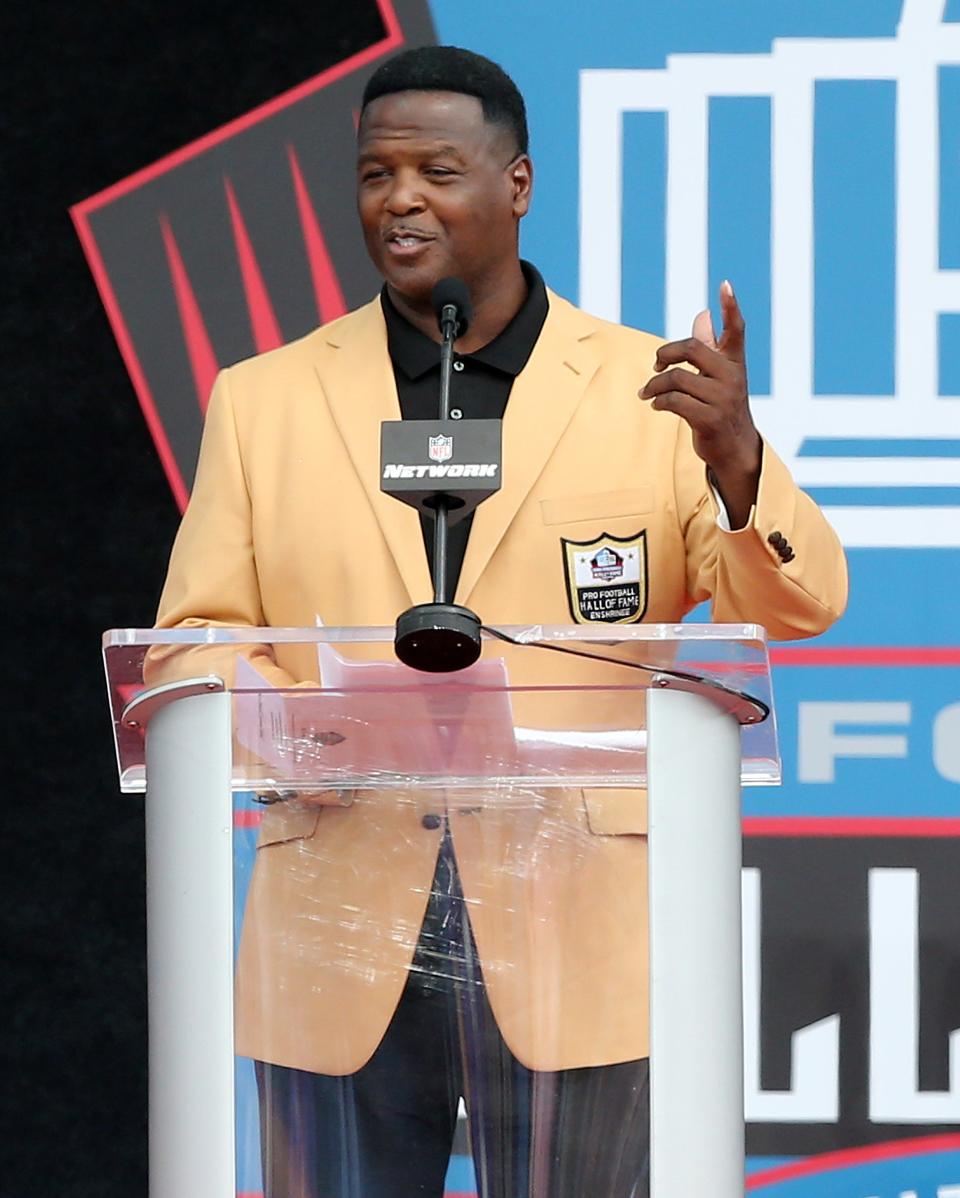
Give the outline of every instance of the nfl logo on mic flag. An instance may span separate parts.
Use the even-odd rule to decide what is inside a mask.
[[[428,444],[428,451],[430,459],[437,462],[443,462],[448,460],[452,457],[453,451],[453,437],[441,434],[429,437]]]

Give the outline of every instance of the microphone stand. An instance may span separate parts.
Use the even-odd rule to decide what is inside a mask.
[[[437,494],[431,504],[435,514],[433,557],[434,602],[413,606],[399,616],[396,623],[395,650],[399,659],[411,667],[428,672],[452,672],[473,664],[481,654],[481,620],[471,609],[450,602],[447,590],[448,535],[450,502],[446,494]],[[448,303],[441,310],[440,323],[442,338],[440,364],[440,421],[448,421],[450,417],[450,396],[454,343],[460,321],[456,304]]]
[[[447,495],[438,494],[434,502],[435,520],[433,566],[434,599],[436,604],[447,604],[447,564],[449,524],[448,520],[449,502]],[[439,417],[443,422],[450,419],[450,394],[452,375],[453,347],[459,322],[456,305],[446,304],[442,309],[440,323],[442,335],[440,362],[440,389]]]

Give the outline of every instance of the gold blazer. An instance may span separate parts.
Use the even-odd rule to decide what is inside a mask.
[[[342,805],[275,805],[264,816],[247,904],[237,972],[237,1051],[243,1055],[324,1074],[352,1073],[370,1058],[387,1027],[402,991],[421,924],[442,829],[424,826],[423,817],[446,809],[489,1000],[507,1045],[526,1066],[548,1070],[633,1060],[647,1054],[646,806],[639,790],[545,790],[504,805],[495,795],[357,791]],[[758,500],[747,528],[720,531],[717,508],[685,423],[636,397],[652,369],[658,338],[593,318],[551,293],[548,317],[529,362],[514,384],[505,416],[502,488],[475,515],[456,597],[492,624],[569,623],[573,617],[563,541],[588,542],[605,534],[646,545],[644,621],[674,622],[707,596],[718,622],[758,622],[775,638],[805,637],[825,630],[846,606],[846,565],[838,538],[766,444]],[[294,343],[221,372],[211,397],[193,495],[175,543],[158,616],[158,627],[209,625],[313,626],[318,614],[326,625],[389,625],[407,606],[433,598],[417,513],[379,490],[379,423],[401,417],[380,304],[377,300]],[[316,678],[315,655],[292,646],[273,655],[251,649],[259,667],[279,682]],[[150,683],[183,672],[178,655],[157,652],[148,663]],[[795,552],[786,564],[767,538],[780,532]],[[230,678],[230,662],[203,663]]]

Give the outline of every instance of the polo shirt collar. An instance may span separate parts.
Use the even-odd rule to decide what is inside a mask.
[[[523,260],[521,266],[528,288],[526,299],[512,320],[491,342],[469,354],[457,354],[464,362],[476,362],[514,377],[522,371],[532,353],[547,315],[548,301],[545,285],[541,275],[533,265]],[[411,381],[420,377],[439,365],[439,345],[407,321],[394,306],[385,284],[381,291],[381,303],[387,328],[388,350],[392,361]]]

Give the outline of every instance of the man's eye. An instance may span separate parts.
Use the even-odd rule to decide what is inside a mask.
[[[361,176],[361,182],[363,183],[375,181],[387,177],[387,171],[383,169],[375,169],[364,171]]]
[[[437,166],[429,166],[425,168],[423,173],[434,178],[451,178],[455,176],[456,172],[448,168]]]

